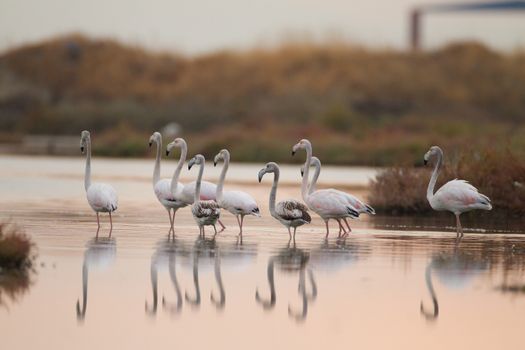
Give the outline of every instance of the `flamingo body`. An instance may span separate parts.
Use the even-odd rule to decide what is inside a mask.
[[[96,212],[112,212],[118,209],[118,197],[115,189],[111,185],[103,183],[92,183],[88,188],[86,193],[88,202],[92,209]]]

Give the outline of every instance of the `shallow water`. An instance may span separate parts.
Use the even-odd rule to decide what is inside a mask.
[[[245,221],[245,234],[242,242],[238,241],[235,220],[230,214],[223,213],[226,230],[213,239],[209,229],[206,239],[198,239],[198,230],[188,209],[179,210],[176,219],[176,240],[167,241],[168,217],[153,195],[147,174],[151,171],[151,161],[114,161],[113,166],[97,159],[93,161],[94,173],[119,190],[120,206],[115,216],[112,237],[108,238],[108,216],[103,216],[99,239],[95,240],[96,220],[83,196],[82,161],[59,159],[60,167],[54,168],[55,158],[39,158],[39,167],[31,167],[32,158],[0,157],[1,179],[0,219],[9,218],[31,235],[39,250],[31,285],[13,300],[4,296],[0,312],[2,349],[62,348],[91,349],[121,348],[126,349],[161,348],[300,348],[440,348],[521,348],[521,325],[525,319],[525,240],[520,231],[476,230],[457,242],[450,220],[367,217],[353,222],[353,234],[346,239],[337,239],[335,225],[330,239],[324,240],[324,227],[316,216],[311,226],[299,228],[295,244],[289,241],[285,228],[271,219],[267,210],[267,195],[271,179],[265,179],[262,184],[250,183],[240,175],[235,184],[226,185],[250,192],[258,199],[263,218],[248,217]],[[277,195],[281,198],[299,198],[298,186],[284,186]],[[352,172],[351,168],[334,169],[332,183],[344,182]],[[138,176],[116,176],[124,164]],[[251,172],[239,164],[237,173]],[[293,166],[288,177],[293,180]]]

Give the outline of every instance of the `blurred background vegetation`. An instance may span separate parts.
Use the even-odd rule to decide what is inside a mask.
[[[98,155],[117,156],[146,156],[148,135],[172,122],[178,123],[193,153],[201,152],[207,156],[226,146],[230,148],[235,161],[265,162],[270,161],[301,161],[290,157],[290,146],[302,137],[312,139],[314,152],[326,164],[386,166],[419,164],[431,144],[439,144],[454,158],[457,150],[511,153],[517,159],[522,159],[525,149],[525,52],[498,52],[477,43],[456,43],[436,50],[419,52],[371,49],[335,42],[322,44],[306,43],[288,43],[272,49],[240,51],[224,51],[189,57],[173,54],[149,52],[137,47],[124,46],[113,40],[95,40],[79,35],[70,35],[9,50],[0,56],[0,144],[18,144],[27,135],[78,135],[84,128],[92,131],[95,151]]]

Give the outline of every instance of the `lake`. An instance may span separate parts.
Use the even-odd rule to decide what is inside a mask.
[[[38,254],[30,285],[15,291],[13,299],[0,289],[0,330],[2,349],[100,349],[237,348],[264,349],[272,348],[399,349],[522,348],[522,327],[525,317],[525,238],[520,230],[484,229],[467,223],[465,238],[457,241],[452,218],[411,218],[363,217],[352,222],[353,233],[345,239],[338,239],[335,223],[329,240],[324,240],[324,223],[314,214],[312,224],[298,228],[296,243],[289,241],[286,229],[270,217],[267,204],[271,175],[258,184],[255,177],[264,164],[232,164],[225,188],[245,190],[257,198],[263,218],[246,217],[243,241],[238,240],[235,218],[225,211],[221,214],[227,229],[214,239],[208,227],[206,239],[198,238],[198,229],[188,208],[178,210],[175,222],[176,240],[167,240],[169,224],[166,212],[157,201],[151,187],[152,160],[92,159],[94,179],[109,182],[119,191],[120,208],[114,216],[114,228],[111,238],[107,237],[109,225],[107,215],[102,215],[99,239],[95,239],[96,217],[87,204],[83,186],[83,157],[67,158],[0,156],[0,221],[9,220],[22,228],[36,243]],[[367,168],[326,167],[321,174],[321,186],[341,186],[366,199],[366,182],[378,170]],[[282,167],[283,186],[278,193],[278,198],[300,198],[298,164]],[[215,180],[219,170],[207,165],[204,177]],[[162,172],[168,178],[176,162],[164,162]],[[196,172],[184,169],[183,182],[190,181]]]

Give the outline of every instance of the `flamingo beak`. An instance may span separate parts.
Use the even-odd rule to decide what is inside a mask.
[[[80,148],[82,155],[84,152],[84,146],[81,146]]]
[[[149,147],[153,146],[152,145],[152,142],[149,142]]]
[[[305,176],[304,175],[304,171],[302,168],[300,172],[301,172],[301,177]]]
[[[424,165],[427,165],[428,164],[428,160],[426,159],[424,159]]]
[[[296,152],[293,150],[292,151],[291,155],[294,156]]]
[[[169,156],[170,151],[168,150],[166,150],[166,156]]]
[[[259,183],[261,183],[263,176],[265,173],[263,168],[258,174],[258,179]]]

